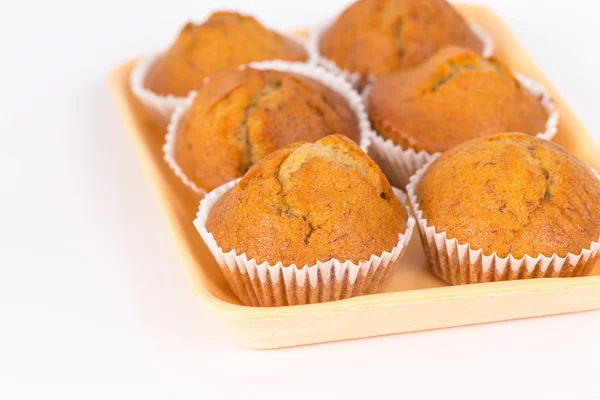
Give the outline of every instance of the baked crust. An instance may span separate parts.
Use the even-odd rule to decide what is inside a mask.
[[[373,161],[354,143],[344,136],[333,135],[312,143],[296,143],[274,152],[253,166],[237,185],[223,196],[212,208],[206,223],[207,230],[213,234],[216,242],[226,252],[236,249],[237,254],[245,253],[249,259],[255,259],[259,263],[266,261],[273,265],[280,261],[286,266],[294,264],[299,267],[334,258],[355,263],[368,260],[372,254],[380,255],[398,244],[399,235],[406,230],[407,215],[384,175]]]
[[[342,68],[349,71],[360,73],[364,79],[370,75],[382,76],[399,69],[411,68],[420,64],[440,48],[447,45],[459,45],[479,52],[483,51],[483,44],[458,12],[444,0],[359,0],[346,9],[330,27],[324,31],[320,38],[319,45],[320,53],[332,60]]]
[[[447,47],[442,49],[420,66],[414,69],[398,72],[382,78],[375,83],[368,99],[369,117],[378,134],[405,148],[412,148],[418,151],[424,150],[430,153],[443,151],[473,138],[506,132],[520,132],[533,135],[544,132],[548,114],[539,100],[523,87],[506,66],[494,58],[486,59],[469,50],[457,47]]]
[[[540,254],[551,256],[555,253],[562,257],[570,253],[576,254],[600,238],[600,182],[588,166],[556,144],[523,134],[507,133],[468,141],[446,152],[428,168],[416,188],[417,199],[429,225],[435,226],[437,232],[446,232],[448,238],[456,238],[460,244],[469,243],[472,249],[482,249],[485,256],[494,253],[503,258],[511,254],[517,259],[525,255],[535,257]]]
[[[355,142],[359,142],[359,128],[357,116],[343,96],[319,82],[307,77],[284,72],[268,70],[248,69],[232,70],[212,75],[209,81],[200,87],[197,95],[176,133],[174,158],[188,178],[204,189],[211,190],[230,180],[240,177],[255,163],[273,151],[298,141],[314,142],[330,134],[344,134]]]
[[[213,14],[203,23],[199,25],[187,23],[170,49],[165,53],[150,67],[145,82],[146,87],[156,93],[163,95],[185,96],[198,85],[210,74],[239,66],[250,62],[279,59],[291,61],[307,61],[308,54],[302,45],[273,31],[267,29],[252,17],[232,12],[218,12]]]

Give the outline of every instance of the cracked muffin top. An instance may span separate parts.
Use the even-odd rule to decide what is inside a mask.
[[[241,176],[256,162],[273,151],[298,141],[312,142],[332,134],[343,134],[358,143],[359,137],[359,127],[356,115],[343,96],[311,78],[284,72],[268,70],[247,69],[233,70],[212,75],[209,81],[202,85],[188,112],[176,133],[174,157],[188,178],[201,188],[211,190],[230,180]]]
[[[273,31],[267,29],[252,17],[230,12],[218,12],[213,14],[201,25],[189,23],[183,28],[173,46],[155,61],[149,70],[145,80],[145,86],[154,92],[163,95],[185,96],[212,73],[236,67],[250,62],[279,59],[291,61],[306,61],[308,57],[306,50],[302,45]]]
[[[330,27],[324,31],[319,40],[319,49],[321,54],[332,60],[343,69],[361,74],[364,81],[369,75],[382,76],[395,70],[413,67],[421,63],[441,47],[448,45],[457,45],[469,48],[480,53],[483,49],[483,44],[460,15],[444,0],[359,0],[346,9]]]
[[[246,253],[248,259],[256,259],[258,263],[267,261],[272,265],[280,261],[286,266],[293,264],[299,267],[336,258],[342,262],[349,260],[355,263],[368,260],[372,254],[378,255],[393,248],[406,228],[407,214],[379,167],[355,144],[344,136],[333,135],[312,143],[296,143],[274,152],[253,166],[237,185],[218,200],[209,213],[206,226],[225,253],[234,249],[239,254]]]
[[[460,244],[470,243],[472,249],[482,249],[485,256],[494,253],[503,258],[511,254],[517,259],[525,255],[535,257],[540,254],[551,256],[555,253],[562,257],[570,252],[576,254],[600,238],[600,182],[587,165],[555,144],[523,134],[507,133],[468,141],[444,153],[426,171],[416,188],[417,198],[429,226],[435,226],[437,232],[446,232],[448,238],[456,238]]]
[[[369,94],[368,101],[369,118],[377,132],[382,136],[405,148],[412,148],[417,151],[424,150],[430,153],[441,152],[473,138],[506,132],[520,132],[533,135],[544,132],[548,115],[540,101],[524,88],[506,66],[494,59],[486,59],[467,49],[456,47],[447,47],[442,49],[420,66],[410,70],[396,72],[377,81]]]

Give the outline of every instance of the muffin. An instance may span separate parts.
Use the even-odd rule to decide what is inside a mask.
[[[213,14],[201,25],[189,23],[183,28],[174,44],[154,62],[147,72],[144,82],[146,88],[160,95],[185,96],[205,79],[208,75],[255,61],[278,59],[293,61],[305,61],[308,57],[305,47],[293,40],[267,29],[252,17],[230,12],[218,12]]]
[[[376,164],[349,139],[340,135],[332,135],[313,143],[299,142],[275,151],[254,165],[238,183],[230,183],[207,195],[201,204],[196,225],[218,261],[230,286],[245,305],[281,305],[302,304],[334,300],[380,291],[386,283],[395,262],[400,256],[411,235],[415,219],[409,219],[406,210]],[[235,252],[236,258],[226,256],[229,252]]]
[[[450,284],[456,284],[543,277],[567,277],[587,275],[591,271],[599,248],[600,228],[600,182],[597,175],[585,164],[555,144],[528,135],[517,133],[507,133],[470,140],[444,153],[413,176],[407,190],[420,227],[429,263],[435,274]]]
[[[321,55],[334,62],[341,68],[347,71],[361,74],[363,84],[370,75],[381,77],[393,71],[417,66],[440,48],[447,45],[458,45],[479,52],[483,51],[483,43],[460,15],[445,0],[359,0],[346,9],[331,26],[320,35],[317,49]]]
[[[245,68],[216,73],[200,87],[188,110],[169,128],[175,130],[173,152],[174,161],[188,180],[196,187],[209,191],[228,181],[242,176],[253,164],[273,151],[298,141],[314,142],[330,134],[342,134],[359,143],[361,129],[357,115],[344,96],[321,82],[304,75],[275,70],[264,70]],[[369,125],[363,110],[364,123]],[[359,96],[355,93],[356,101],[360,102]]]
[[[369,118],[380,138],[374,147],[380,146],[383,141],[388,140],[403,150],[412,149],[411,154],[399,153],[393,158],[412,158],[421,151],[430,154],[444,151],[473,138],[505,132],[515,131],[532,135],[545,134],[547,122],[553,109],[532,93],[516,78],[506,66],[494,58],[486,59],[471,50],[453,46],[443,48],[417,68],[396,72],[380,79],[374,84],[367,97]],[[422,157],[420,162],[413,162],[398,179],[391,178],[393,184],[402,187],[410,176],[430,157]],[[386,163],[381,154],[373,154],[377,162]],[[372,153],[383,153],[385,149],[373,148]],[[393,167],[382,167],[386,173]]]
[[[185,96],[212,73],[229,69],[255,61],[280,59],[294,61],[305,61],[309,58],[304,45],[265,28],[253,18],[230,12],[217,12],[201,25],[189,23],[184,27],[174,44],[166,52],[139,60],[132,71],[129,79],[132,92],[150,112],[150,116],[155,118],[159,124],[166,125],[177,107],[185,103]]]

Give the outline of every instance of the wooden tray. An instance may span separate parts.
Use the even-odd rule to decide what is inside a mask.
[[[162,206],[187,275],[197,296],[233,337],[246,346],[257,348],[274,348],[496,321],[588,310],[600,308],[600,269],[597,264],[590,277],[542,279],[457,286],[447,286],[428,271],[418,233],[414,235],[406,255],[397,266],[393,279],[385,293],[320,304],[271,308],[244,307],[227,286],[213,258],[192,224],[200,198],[177,179],[163,160],[161,151],[165,130],[148,115],[129,90],[128,77],[136,61],[131,61],[112,71],[109,81],[117,105],[155,194]],[[600,171],[600,151],[594,141],[501,21],[491,12],[481,7],[458,5],[459,9],[465,16],[481,25],[496,40],[496,55],[513,69],[535,78],[546,86],[557,103],[561,113],[558,135],[555,140]]]

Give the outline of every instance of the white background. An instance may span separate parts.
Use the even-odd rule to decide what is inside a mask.
[[[35,3],[0,0],[0,185],[0,399],[180,398],[217,399],[235,395],[240,399],[341,398],[422,398],[427,396],[493,398],[511,394],[511,398],[600,398],[600,382],[597,365],[600,358],[600,311],[271,351],[248,350],[235,345],[192,296],[163,220],[111,100],[105,80],[109,70],[129,58],[168,46],[186,19],[203,20],[212,9],[229,8],[253,13],[269,26],[280,30],[301,27],[335,14],[348,2],[343,0],[255,1],[77,1],[54,0]],[[530,54],[592,133],[600,131],[597,94],[600,89],[598,43],[600,35],[597,1],[491,0],[480,2],[491,6],[516,34]]]

